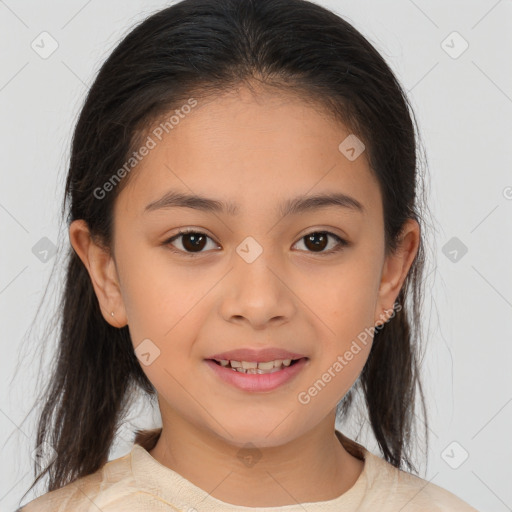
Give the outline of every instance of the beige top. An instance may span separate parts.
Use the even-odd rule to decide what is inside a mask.
[[[245,507],[218,500],[174,471],[161,464],[142,446],[136,442],[130,452],[124,456],[106,463],[102,468],[59,489],[40,496],[22,508],[22,512],[165,512],[341,512],[421,512],[479,512],[455,495],[438,486],[412,474],[401,470],[336,431],[341,443],[352,453],[355,444],[364,459],[364,468],[354,485],[340,496],[332,500],[274,507]]]

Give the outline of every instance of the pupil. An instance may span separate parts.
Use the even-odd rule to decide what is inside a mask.
[[[194,252],[194,249],[198,249],[200,250],[204,247],[205,243],[205,236],[195,233],[190,233],[183,235],[183,245],[187,251]],[[192,244],[187,243],[188,239],[192,240]],[[198,246],[197,244],[198,240],[200,242]]]
[[[308,248],[317,249],[323,250],[326,247],[327,239],[328,238],[324,232],[319,232],[317,233],[313,233],[305,237],[306,241],[305,243]],[[312,243],[311,247],[310,248],[309,243]]]

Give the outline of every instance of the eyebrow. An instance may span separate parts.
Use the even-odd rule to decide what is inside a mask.
[[[144,210],[145,213],[158,210],[178,207],[195,209],[207,212],[220,213],[226,213],[230,215],[237,215],[239,212],[239,205],[233,202],[226,202],[193,194],[189,194],[173,191],[169,191],[161,198],[148,204]],[[292,215],[327,207],[339,207],[361,213],[367,213],[363,204],[353,197],[343,193],[327,193],[329,194],[305,195],[284,201],[279,207],[279,213],[281,216]]]

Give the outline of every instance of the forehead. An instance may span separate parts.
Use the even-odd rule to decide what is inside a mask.
[[[157,200],[168,190],[178,190],[185,193],[219,198],[236,205],[236,211],[242,215],[248,205],[264,209],[277,200],[329,190],[354,196],[365,206],[379,205],[380,199],[377,182],[369,167],[364,150],[355,160],[347,158],[344,141],[354,136],[346,126],[336,121],[319,105],[306,101],[294,94],[258,92],[242,88],[234,92],[205,100],[197,99],[197,106],[174,116],[173,124],[167,122],[176,111],[171,112],[149,130],[147,135],[152,147],[133,170],[128,185],[118,198],[118,207],[137,215],[142,215],[147,205]]]

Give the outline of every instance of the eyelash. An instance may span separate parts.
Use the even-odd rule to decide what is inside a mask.
[[[184,230],[181,230],[176,234],[162,243],[162,245],[167,246],[172,252],[189,257],[193,257],[204,252],[202,251],[195,253],[184,251],[180,249],[177,249],[171,245],[172,242],[182,236],[188,234],[204,235],[211,240],[214,240],[205,233],[192,229],[188,229]],[[313,234],[324,234],[333,237],[338,243],[337,247],[328,251],[324,251],[316,253],[313,251],[305,251],[313,254],[326,255],[335,254],[351,244],[344,239],[333,233],[328,231],[319,230],[308,233],[299,239],[299,241]]]

